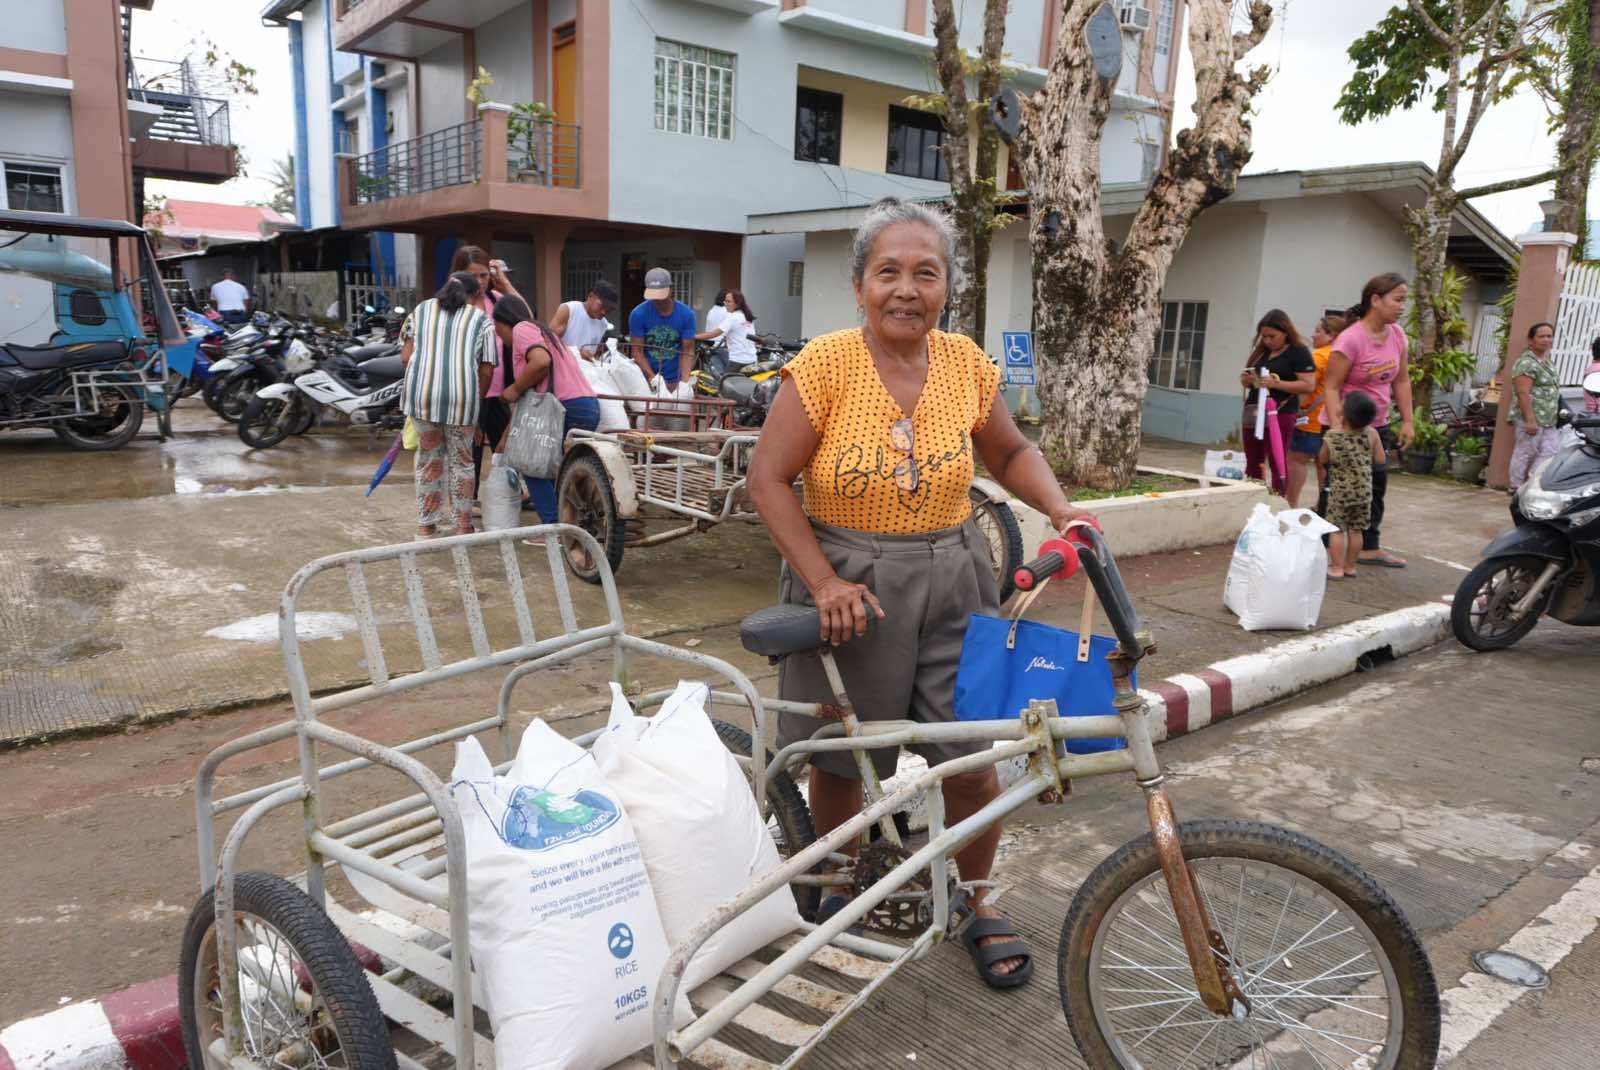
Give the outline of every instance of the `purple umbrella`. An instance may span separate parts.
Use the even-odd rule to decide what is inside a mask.
[[[367,489],[366,496],[370,497],[389,472],[396,458],[403,447],[403,433],[398,435],[380,463]]]

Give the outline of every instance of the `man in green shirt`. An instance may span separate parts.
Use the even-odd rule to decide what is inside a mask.
[[[1529,348],[1522,353],[1511,372],[1515,394],[1508,419],[1518,431],[1509,474],[1513,494],[1542,461],[1556,453],[1560,444],[1560,431],[1556,424],[1559,402],[1560,381],[1552,359],[1554,329],[1551,323],[1538,323],[1531,328],[1528,335]]]

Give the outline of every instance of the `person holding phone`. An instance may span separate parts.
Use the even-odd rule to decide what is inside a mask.
[[[1273,452],[1271,427],[1263,438],[1256,437],[1260,388],[1267,387],[1271,403],[1267,419],[1276,422],[1282,451],[1288,450],[1299,414],[1301,398],[1312,394],[1316,388],[1316,368],[1310,351],[1287,313],[1280,309],[1271,309],[1262,317],[1257,326],[1256,344],[1239,379],[1245,393],[1241,435],[1245,450],[1247,475],[1268,481],[1275,492],[1288,497],[1288,465],[1278,463]]]

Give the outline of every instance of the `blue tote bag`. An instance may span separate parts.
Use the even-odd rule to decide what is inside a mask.
[[[1111,637],[1091,635],[1086,645],[1075,632],[1031,621],[973,614],[967,629],[956,682],[955,713],[958,721],[1016,719],[1032,700],[1054,699],[1062,716],[1114,715],[1114,685],[1107,657],[1117,645]],[[1083,754],[1125,748],[1124,738],[1123,737],[1066,740],[1069,753]],[[1092,603],[1086,607],[1085,619],[1089,619]]]

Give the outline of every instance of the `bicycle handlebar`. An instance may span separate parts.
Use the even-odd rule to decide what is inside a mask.
[[[1047,540],[1041,547],[1039,556],[1017,570],[1014,579],[1019,590],[1030,590],[1055,575],[1073,576],[1082,566],[1099,599],[1124,653],[1136,659],[1142,657],[1152,645],[1143,630],[1112,553],[1102,534],[1094,527],[1071,528],[1065,537]]]

